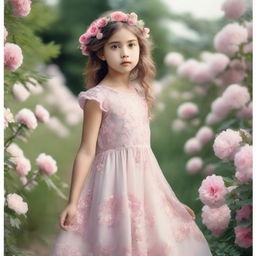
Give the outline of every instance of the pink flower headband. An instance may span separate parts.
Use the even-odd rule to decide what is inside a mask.
[[[121,22],[125,22],[131,25],[137,25],[142,30],[144,38],[148,38],[150,29],[145,27],[144,26],[144,21],[142,20],[137,20],[137,15],[133,12],[129,14],[124,13],[120,11],[112,12],[109,16],[105,17],[99,18],[91,23],[91,24],[85,33],[84,33],[79,37],[79,41],[81,44],[80,49],[82,50],[82,54],[88,57],[89,53],[89,52],[86,45],[89,41],[89,40],[94,39],[99,40],[103,38],[103,33],[101,32],[101,28],[105,27],[108,23],[120,21]]]

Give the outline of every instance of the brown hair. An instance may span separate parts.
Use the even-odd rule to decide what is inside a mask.
[[[105,43],[115,32],[122,28],[126,28],[131,32],[137,37],[140,48],[140,56],[139,61],[137,65],[131,72],[130,77],[137,81],[143,87],[147,104],[148,105],[149,115],[151,118],[151,110],[154,104],[154,99],[153,92],[152,83],[154,79],[156,71],[155,65],[152,59],[151,53],[152,41],[144,37],[141,29],[134,25],[130,25],[124,22],[116,22],[109,24],[101,29],[104,37],[100,40],[92,40],[87,43],[87,48],[89,52],[89,58],[85,68],[85,80],[88,88],[96,86],[106,75],[108,71],[108,67],[106,62],[101,60],[97,55],[98,52],[102,51]]]

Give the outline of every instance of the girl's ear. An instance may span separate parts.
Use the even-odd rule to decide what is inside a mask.
[[[97,57],[101,59],[103,61],[105,61],[106,60],[102,50],[101,50],[97,52]]]

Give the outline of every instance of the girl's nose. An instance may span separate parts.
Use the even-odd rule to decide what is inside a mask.
[[[129,57],[128,52],[128,50],[124,47],[121,52],[121,54],[122,58],[127,57]]]

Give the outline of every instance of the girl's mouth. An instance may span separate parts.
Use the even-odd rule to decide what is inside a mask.
[[[130,65],[131,63],[132,62],[124,61],[126,62],[122,62],[121,65]]]

